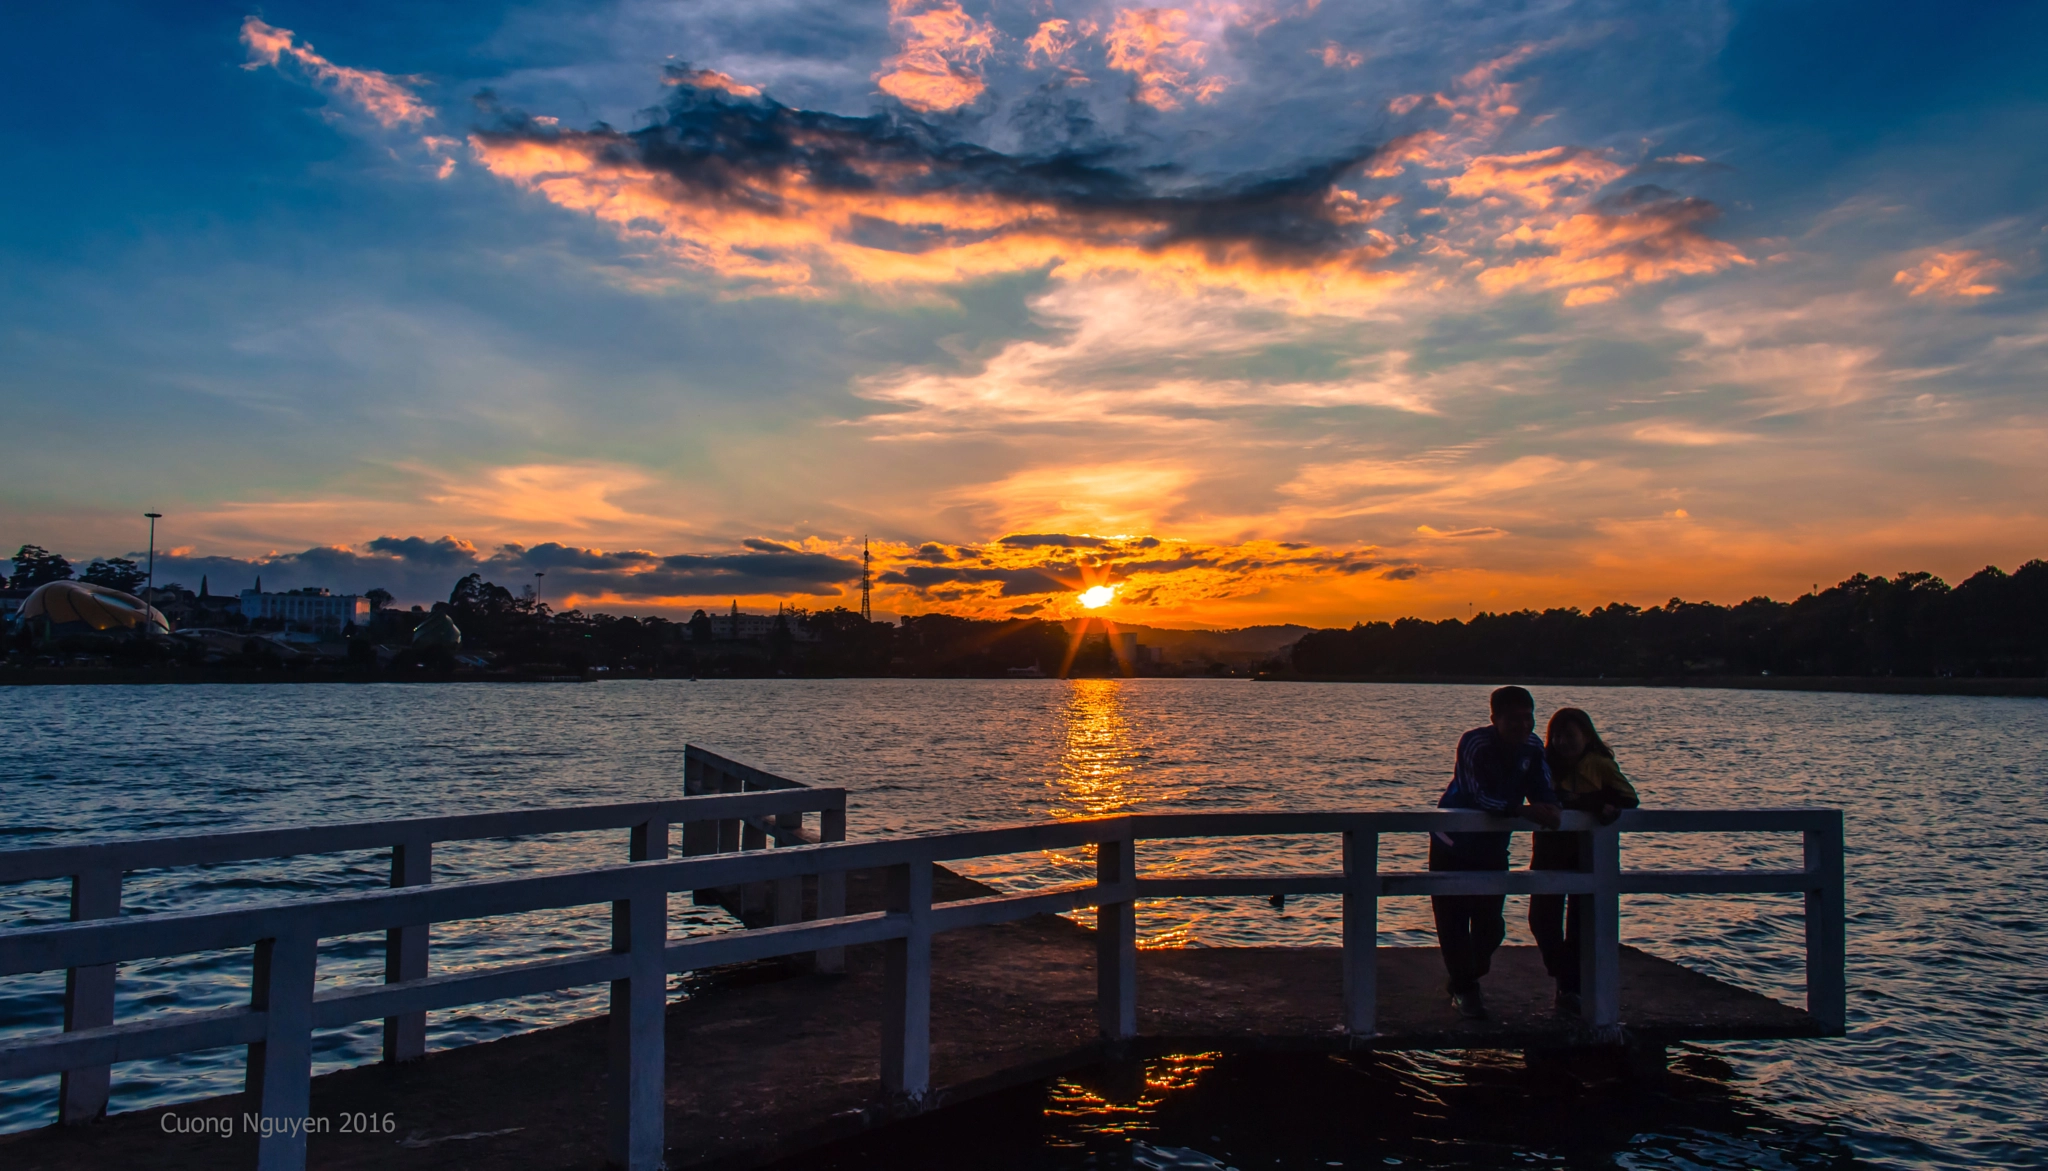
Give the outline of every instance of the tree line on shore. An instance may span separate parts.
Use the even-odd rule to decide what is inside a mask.
[[[446,613],[462,632],[464,649],[488,652],[496,665],[529,673],[579,673],[598,667],[651,674],[994,677],[1031,667],[1052,675],[1065,664],[1070,675],[1120,674],[1107,640],[1096,634],[1075,647],[1067,629],[1058,622],[1027,619],[983,620],[938,613],[903,617],[899,622],[870,621],[843,607],[815,610],[785,608],[758,641],[719,638],[717,620],[700,609],[688,621],[553,610],[528,594],[518,594],[471,574],[457,583],[448,600],[427,611],[378,610],[363,637],[373,642],[386,634],[404,636],[436,613]]]
[[[1860,575],[1785,603],[1761,596],[1730,606],[1674,599],[1649,609],[1616,602],[1584,613],[1576,608],[1479,614],[1466,621],[1407,618],[1310,633],[1293,648],[1292,671],[1305,676],[1642,677],[1712,675],[2039,677],[2048,673],[2048,561],[2036,559],[2010,574],[1989,566],[1953,588],[1935,575],[1912,571],[1889,578]]]
[[[1878,578],[1861,574],[1786,603],[1761,596],[1730,606],[1676,599],[1647,609],[1629,604],[1481,613],[1467,620],[1405,618],[1310,632],[1263,666],[1268,671],[1311,677],[1638,677],[1708,675],[2040,677],[2048,674],[2048,561],[2036,559],[2009,574],[1990,566],[1954,587],[1923,571]],[[1047,674],[1112,675],[1129,673],[1101,632],[1076,638],[1063,622],[1024,618],[992,620],[933,613],[874,623],[847,609],[784,609],[760,640],[719,638],[716,619],[699,610],[688,620],[552,610],[527,592],[517,594],[472,572],[457,583],[446,602],[400,610],[383,589],[368,591],[374,609],[366,627],[344,631],[348,663],[358,669],[447,671],[461,665],[453,646],[413,646],[416,629],[443,613],[461,630],[460,655],[476,668],[531,674],[578,674],[597,669],[653,674],[994,676],[1034,668]],[[70,563],[31,545],[16,553],[10,587],[72,577]],[[134,564],[119,558],[93,562],[81,579],[117,588],[140,586]],[[253,639],[241,665],[272,664],[278,653]],[[1229,671],[1214,661],[1168,669],[1172,673]],[[123,644],[121,655],[161,653]]]

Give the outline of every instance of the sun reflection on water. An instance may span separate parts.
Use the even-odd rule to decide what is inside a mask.
[[[1067,682],[1068,696],[1063,711],[1063,739],[1054,774],[1047,779],[1047,817],[1064,820],[1112,816],[1149,803],[1174,801],[1185,796],[1191,787],[1172,783],[1168,773],[1142,770],[1153,753],[1153,743],[1163,730],[1137,726],[1126,707],[1126,684],[1120,679],[1076,679]],[[1182,908],[1165,901],[1139,903],[1139,947],[1182,947],[1193,941],[1193,922]],[[1097,849],[1091,845],[1075,850],[1046,850],[1046,861],[1075,882],[1093,877]],[[1153,858],[1148,871],[1160,872],[1163,859]],[[1079,921],[1092,922],[1094,912],[1078,912]],[[1149,862],[1141,846],[1140,867]]]
[[[1125,708],[1123,683],[1115,679],[1081,679],[1069,681],[1069,695],[1064,714],[1064,739],[1056,776],[1047,783],[1051,793],[1048,814],[1059,819],[1111,816],[1145,800],[1134,782],[1136,753],[1131,724]]]

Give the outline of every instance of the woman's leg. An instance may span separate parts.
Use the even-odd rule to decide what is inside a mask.
[[[1577,956],[1567,921],[1566,895],[1537,894],[1530,897],[1528,922],[1548,972],[1564,991],[1577,991]],[[1530,870],[1576,870],[1578,863],[1578,834],[1538,832],[1532,844]]]
[[[1547,971],[1555,979],[1562,979],[1560,960],[1566,945],[1565,896],[1538,894],[1529,897],[1528,925],[1540,951]]]
[[[1559,964],[1551,969],[1551,974],[1556,978],[1561,991],[1578,994],[1580,990],[1580,948],[1582,937],[1582,912],[1589,895],[1569,898],[1569,907],[1565,914]]]

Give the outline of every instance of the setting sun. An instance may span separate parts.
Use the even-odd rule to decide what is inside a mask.
[[[1115,597],[1115,586],[1097,585],[1080,592],[1079,599],[1082,606],[1089,609],[1097,609],[1109,604]]]

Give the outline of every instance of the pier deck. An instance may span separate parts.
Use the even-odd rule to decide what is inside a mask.
[[[851,948],[845,976],[796,975],[777,963],[742,965],[692,976],[693,995],[669,1005],[666,1026],[667,1161],[670,1167],[752,1167],[913,1113],[883,1094],[879,1073],[883,973],[879,946]],[[377,1135],[319,1134],[309,1141],[308,1166],[396,1171],[441,1167],[598,1168],[605,1163],[607,1021],[597,1019],[430,1055],[414,1063],[343,1070],[314,1080],[310,1115],[337,1121],[345,1114],[392,1114],[396,1131]],[[1064,918],[1041,917],[944,933],[933,942],[931,1108],[1100,1063],[1094,935]],[[1217,948],[1140,952],[1137,1053],[1346,1049],[1338,948]],[[1487,983],[1491,1021],[1462,1021],[1447,1004],[1434,948],[1381,949],[1377,1049],[1538,1048],[1572,1043],[1573,1029],[1550,1011],[1550,985],[1532,948],[1503,948]],[[1826,1035],[1809,1014],[1626,947],[1620,961],[1621,1015],[1638,1044]],[[0,1160],[18,1171],[66,1171],[98,1167],[209,1168],[249,1164],[254,1140],[165,1132],[165,1117],[239,1116],[252,1106],[235,1095],[111,1117],[93,1126],[39,1131],[0,1140]],[[855,872],[847,885],[850,911],[879,909],[885,895],[876,872]],[[940,868],[934,898],[954,900],[989,895],[988,889]]]

